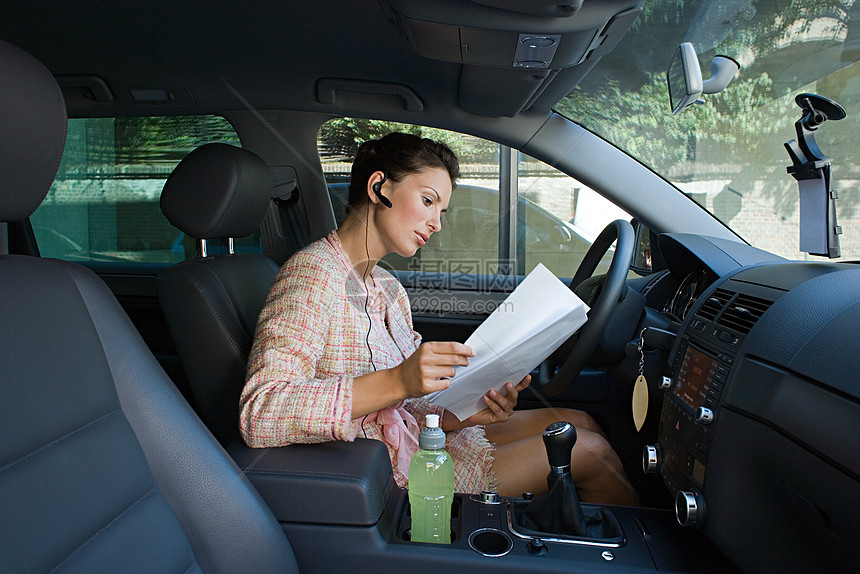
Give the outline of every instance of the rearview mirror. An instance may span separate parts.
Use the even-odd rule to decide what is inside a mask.
[[[693,103],[704,103],[700,96],[704,94],[717,94],[726,88],[740,68],[739,64],[732,58],[720,55],[715,56],[710,66],[711,76],[708,80],[703,80],[701,69],[695,49],[691,43],[687,42],[681,44],[672,59],[666,74],[672,113],[676,114],[685,109]]]
[[[703,90],[703,83],[701,71],[696,52],[690,42],[681,43],[671,61],[667,73],[667,81],[672,113],[676,114],[701,98]]]

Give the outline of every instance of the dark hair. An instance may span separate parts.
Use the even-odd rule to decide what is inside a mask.
[[[399,182],[406,176],[424,171],[425,169],[438,167],[446,169],[454,187],[460,174],[458,159],[448,146],[440,142],[410,134],[395,132],[389,134],[378,140],[370,140],[363,143],[359,148],[352,166],[348,202],[351,207],[355,208],[363,205],[367,201],[366,186],[371,175],[377,171],[383,172],[390,181]]]

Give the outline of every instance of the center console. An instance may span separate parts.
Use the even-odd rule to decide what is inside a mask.
[[[450,545],[409,543],[409,528],[410,522],[408,501],[404,500],[400,513],[399,526],[393,530],[389,543],[420,555],[425,552],[448,553],[448,559],[463,564],[485,564],[502,570],[547,572],[570,571],[576,563],[587,572],[590,567],[609,566],[648,570],[661,569],[689,572],[705,572],[715,564],[725,564],[728,572],[732,568],[719,553],[686,552],[668,541],[689,538],[698,534],[682,529],[669,511],[628,507],[604,507],[588,504],[582,504],[584,513],[609,512],[614,526],[618,528],[617,536],[605,539],[541,535],[523,528],[518,522],[517,514],[532,501],[524,497],[504,498],[488,491],[478,495],[456,494],[452,523],[452,541]],[[703,546],[700,539],[688,549]],[[489,564],[484,558],[495,558]]]
[[[621,530],[620,540],[607,543],[534,537],[522,532],[515,524],[512,510],[516,505],[526,503],[526,499],[498,497],[494,492],[478,495],[456,494],[452,511],[451,544],[414,543],[409,540],[410,510],[406,490],[395,489],[386,511],[376,525],[365,527],[331,524],[325,526],[282,522],[282,526],[299,557],[314,557],[313,562],[298,564],[302,572],[333,572],[348,566],[359,571],[414,571],[515,573],[598,572],[620,569],[626,572],[645,572],[664,571],[694,573],[719,572],[732,573],[737,571],[701,533],[678,525],[671,511],[629,507],[610,507]],[[585,512],[597,508],[585,503]]]
[[[741,293],[728,289],[716,289],[702,301],[677,342],[671,365],[671,375],[663,378],[660,388],[666,392],[662,405],[658,444],[646,446],[643,453],[643,470],[647,473],[659,473],[667,487],[675,498],[676,518],[682,526],[704,529],[707,518],[706,502],[702,493],[708,468],[712,441],[720,416],[721,398],[733,369],[738,351],[747,333],[772,302],[767,293]]]
[[[589,525],[584,534],[545,533],[525,526],[522,516],[539,496],[505,497],[486,491],[479,494],[455,494],[452,512],[450,544],[415,543],[410,540],[411,516],[407,490],[395,487],[385,445],[377,441],[358,439],[353,443],[337,442],[259,450],[236,444],[227,449],[269,505],[288,537],[303,572],[363,571],[429,570],[467,572],[601,572],[621,566],[625,571],[734,572],[733,566],[699,532],[679,526],[670,510],[584,504],[580,508]],[[603,527],[594,531],[592,517],[603,516]]]

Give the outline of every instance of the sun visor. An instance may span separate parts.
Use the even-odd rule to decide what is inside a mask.
[[[554,33],[549,32],[535,33],[529,31],[485,29],[413,20],[407,22],[406,37],[419,55],[429,58],[474,65],[509,68],[560,68],[580,63],[599,38],[600,29],[591,29]]]
[[[620,14],[633,12],[634,18],[641,10],[642,0],[585,0],[548,2],[540,0],[424,0],[420,3],[402,0],[388,0],[383,3],[389,19],[404,35],[418,54],[427,58],[475,65],[512,68],[562,68],[579,64],[606,42],[609,25]]]
[[[514,116],[527,107],[541,91],[551,74],[549,70],[519,70],[472,66],[462,66],[459,90],[459,101],[462,108],[471,113],[491,117]]]
[[[463,64],[460,91],[461,105],[470,112],[492,116],[514,116],[535,101],[560,70],[583,65],[583,69],[590,69],[596,60],[614,46],[641,10],[641,0],[587,0],[547,2],[540,0],[426,0],[419,2],[388,0],[384,3],[390,21],[398,28],[419,55],[431,59]],[[493,102],[490,109],[486,109],[488,99]],[[574,86],[565,86],[567,92]]]

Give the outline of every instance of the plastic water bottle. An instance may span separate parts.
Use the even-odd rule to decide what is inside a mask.
[[[439,415],[427,414],[425,420],[425,427],[419,435],[419,449],[411,460],[409,468],[409,499],[411,507],[411,541],[416,542],[451,544],[451,513],[454,489],[454,477],[453,464],[450,456],[445,449],[445,433],[439,426]]]

